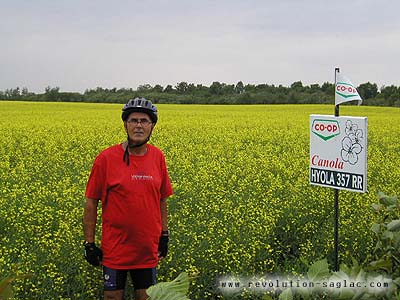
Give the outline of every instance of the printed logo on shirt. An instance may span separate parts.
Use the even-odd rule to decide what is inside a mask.
[[[146,175],[139,173],[137,174],[131,174],[131,180],[153,180],[153,176],[151,175]]]

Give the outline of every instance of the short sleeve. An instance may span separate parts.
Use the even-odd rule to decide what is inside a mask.
[[[164,156],[162,156],[162,162],[161,166],[162,172],[162,181],[160,193],[161,195],[161,199],[164,199],[172,195],[173,193],[173,191],[170,178],[169,175],[166,164],[166,161]]]
[[[105,169],[104,158],[103,160],[101,156],[98,156],[95,160],[87,183],[85,195],[88,198],[94,199],[98,200],[102,198],[103,189],[105,185],[105,181],[106,179],[104,175],[105,173],[104,167]]]

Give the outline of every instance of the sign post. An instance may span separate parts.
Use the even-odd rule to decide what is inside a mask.
[[[339,271],[339,262],[338,257],[339,249],[339,232],[338,234],[339,228],[339,189],[335,188],[334,191],[334,271],[337,272]],[[339,117],[339,105],[341,104],[335,104],[335,108],[334,115],[335,117]],[[335,68],[335,88],[336,90],[337,75],[340,71],[340,69],[339,68]]]
[[[362,101],[357,91],[347,78],[343,76],[339,76],[339,69],[335,68],[335,111],[334,116],[326,115],[310,115],[310,184],[334,188],[334,271],[339,271],[338,251],[339,245],[339,190],[345,190],[357,192],[366,192],[367,188],[367,139],[368,123],[366,117],[361,117],[339,116],[339,104],[345,102],[355,100]]]

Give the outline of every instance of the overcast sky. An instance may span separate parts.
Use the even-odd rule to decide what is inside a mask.
[[[296,81],[302,81],[304,85],[334,81],[334,68],[338,67],[356,85],[370,81],[379,85],[400,85],[400,1],[396,0],[262,0],[207,0],[109,1],[101,0],[0,0],[0,90],[18,87],[27,87],[30,91],[42,93],[46,86],[59,87],[61,91],[75,91],[80,92],[100,86],[106,88],[138,87],[143,84],[175,85],[182,81],[210,86],[213,81],[235,84],[239,81],[254,84],[264,83],[287,86]]]

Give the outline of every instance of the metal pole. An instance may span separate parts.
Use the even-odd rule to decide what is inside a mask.
[[[334,229],[334,270],[335,272],[339,271],[338,249],[339,247],[339,236],[338,232],[339,228],[339,191],[338,189],[334,189],[334,207],[335,213],[334,220],[335,218]]]
[[[339,189],[334,189],[334,270],[335,272],[339,271],[339,262],[338,258],[339,246]],[[339,117],[339,105],[335,105],[335,111],[334,113],[335,117]],[[336,87],[336,76],[338,72],[340,72],[339,68],[335,68],[335,89]]]

